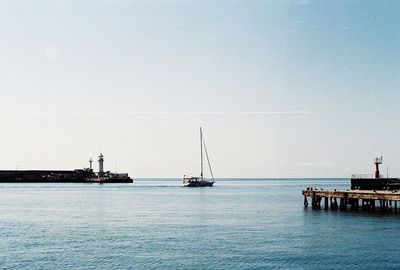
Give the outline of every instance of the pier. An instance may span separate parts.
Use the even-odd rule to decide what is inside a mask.
[[[378,190],[318,190],[310,188],[302,191],[304,198],[304,206],[308,207],[309,203],[308,198],[310,198],[311,205],[313,209],[319,209],[322,207],[326,209],[335,210],[339,209],[345,211],[349,209],[354,210],[381,211],[386,212],[390,211],[394,212],[398,212],[398,206],[400,199],[400,192],[396,191]]]

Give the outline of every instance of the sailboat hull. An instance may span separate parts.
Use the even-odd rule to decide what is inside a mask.
[[[185,188],[186,187],[211,187],[213,186],[215,182],[203,180],[199,181],[188,181],[183,184]]]

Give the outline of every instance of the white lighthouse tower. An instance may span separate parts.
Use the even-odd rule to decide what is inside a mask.
[[[99,163],[99,175],[103,175],[104,173],[104,157],[102,153],[100,153],[98,161]]]
[[[93,160],[91,157],[89,160],[89,170],[92,171],[93,170],[92,166]]]

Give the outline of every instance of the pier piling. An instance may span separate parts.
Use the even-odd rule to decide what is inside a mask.
[[[307,197],[308,196],[304,195],[304,207],[308,208],[306,207],[308,207],[308,202]]]

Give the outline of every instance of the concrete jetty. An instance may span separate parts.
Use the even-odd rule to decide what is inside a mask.
[[[108,171],[104,171],[104,157],[102,153],[100,153],[98,161],[99,161],[99,171],[95,173],[92,167],[93,159],[89,158],[89,168],[70,170],[0,170],[0,183],[97,183],[131,183],[134,181],[129,177],[128,173],[116,173]]]

